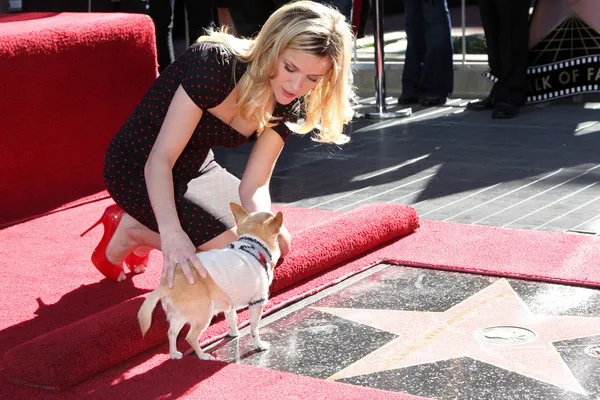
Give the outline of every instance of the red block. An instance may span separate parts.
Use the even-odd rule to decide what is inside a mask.
[[[104,154],[110,140],[124,122],[157,76],[156,49],[153,23],[147,15],[112,13],[22,13],[13,15],[0,15],[0,194],[0,226],[41,214],[104,188],[102,173]]]

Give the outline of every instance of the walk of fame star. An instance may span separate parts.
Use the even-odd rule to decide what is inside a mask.
[[[600,335],[600,318],[576,316],[554,316],[533,314],[505,279],[501,279],[444,312],[431,312],[313,307],[314,309],[398,335],[395,339],[328,378],[335,380],[461,357],[467,357],[487,363],[581,394],[586,393],[553,345],[556,341]]]

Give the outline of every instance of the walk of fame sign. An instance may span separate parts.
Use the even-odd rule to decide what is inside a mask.
[[[529,25],[529,65],[528,70],[529,92],[527,98],[527,103],[536,103],[591,92],[600,92],[600,2],[596,0],[537,0]],[[488,71],[483,76],[493,81],[497,79]]]

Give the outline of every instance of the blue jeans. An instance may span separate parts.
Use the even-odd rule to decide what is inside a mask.
[[[450,17],[446,0],[404,0],[405,20],[405,26],[407,37],[407,46],[402,81],[403,90],[402,97],[432,96],[447,97],[453,92],[453,50]]]

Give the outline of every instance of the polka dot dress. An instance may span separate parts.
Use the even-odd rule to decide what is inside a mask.
[[[182,226],[195,246],[199,246],[233,227],[234,223],[229,207],[229,201],[240,202],[238,192],[239,180],[215,163],[211,149],[215,146],[234,148],[247,142],[248,138],[237,131],[206,110],[214,107],[223,102],[246,70],[246,65],[240,62],[234,62],[234,58],[221,44],[209,43],[198,43],[191,47],[160,75],[120,130],[111,141],[105,159],[104,176],[107,189],[116,203],[130,215],[153,231],[158,232],[158,226],[149,200],[144,173],[144,167],[167,112],[171,99],[180,84],[193,101],[203,110],[203,115],[191,138],[173,167],[173,175],[175,202]],[[285,141],[291,132],[283,122],[293,116],[292,105],[285,106],[277,104],[273,115],[282,119],[275,129]]]

